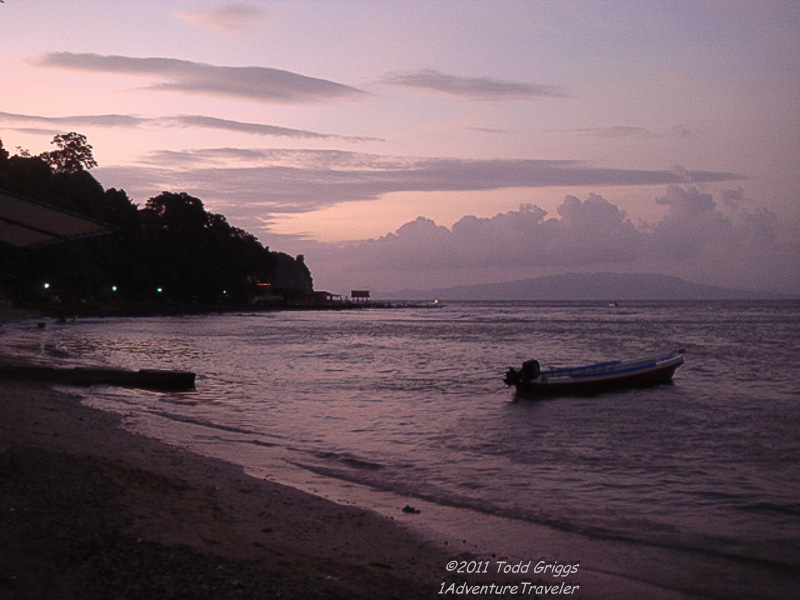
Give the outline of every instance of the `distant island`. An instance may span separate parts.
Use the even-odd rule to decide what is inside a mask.
[[[569,300],[580,301],[687,300],[777,299],[786,297],[767,293],[733,289],[703,284],[692,283],[676,277],[656,274],[640,273],[569,273],[503,283],[466,285],[426,290],[406,290],[390,294],[399,299],[412,300],[436,298],[442,300],[465,301],[557,301]]]

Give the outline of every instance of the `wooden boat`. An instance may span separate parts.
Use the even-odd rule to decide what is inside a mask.
[[[592,395],[622,388],[639,387],[670,382],[676,369],[684,363],[685,350],[681,349],[671,353],[628,360],[616,360],[574,367],[541,370],[538,361],[532,360],[524,362],[520,370],[509,368],[503,381],[508,385],[515,387],[518,396],[537,397],[581,395]]]

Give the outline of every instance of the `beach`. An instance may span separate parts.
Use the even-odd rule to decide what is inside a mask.
[[[386,517],[349,506],[343,506],[294,489],[245,475],[240,467],[190,453],[120,429],[119,417],[82,406],[78,397],[34,383],[4,383],[0,383],[0,537],[7,541],[0,551],[0,596],[7,599],[56,598],[408,598],[430,598],[441,583],[447,557]]]
[[[571,578],[514,572],[497,573],[494,567],[515,565],[503,555],[476,555],[458,544],[435,544],[383,514],[333,502],[291,487],[247,475],[240,466],[185,450],[123,429],[119,415],[84,406],[88,388],[75,393],[34,382],[0,381],[0,538],[14,542],[0,547],[0,596],[5,600],[123,598],[127,600],[162,598],[205,600],[245,599],[412,600],[444,596],[462,599],[536,597],[534,585],[569,586],[555,597],[592,598],[684,598],[680,595],[598,573],[583,574],[584,589]],[[398,521],[423,517],[398,508]],[[448,518],[431,504],[420,501],[424,511]],[[464,568],[464,573],[450,572],[452,563]]]
[[[197,388],[189,392],[161,392],[103,385],[53,388],[41,382],[0,382],[0,535],[14,543],[0,549],[0,598],[459,598],[563,597],[590,599],[793,598],[797,589],[795,515],[797,413],[793,380],[787,377],[797,352],[797,305],[776,304],[641,304],[611,311],[604,306],[557,303],[550,305],[455,305],[438,311],[310,312],[59,321],[30,318],[6,324],[0,331],[4,359],[68,369],[74,366],[186,369],[198,374]],[[559,339],[558,352],[576,359],[613,344],[632,347],[653,328],[687,343],[687,360],[673,384],[597,397],[540,402],[513,401],[502,385],[498,357]],[[738,366],[770,351],[772,330],[783,348],[758,375]]]

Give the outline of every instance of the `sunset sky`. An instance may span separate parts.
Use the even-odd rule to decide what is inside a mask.
[[[387,296],[396,290],[515,280],[566,272],[649,272],[675,275],[691,281],[800,294],[800,3],[787,1],[606,1],[334,0],[222,2],[159,0],[6,0],[0,6],[0,138],[11,153],[48,151],[55,134],[77,131],[88,138],[99,166],[91,171],[105,188],[123,188],[137,205],[164,190],[190,193],[274,249],[305,256],[318,288],[342,294],[359,287]]]

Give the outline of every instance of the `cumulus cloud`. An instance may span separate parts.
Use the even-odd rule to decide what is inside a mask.
[[[58,52],[45,54],[32,62],[39,66],[102,73],[113,73],[158,78],[162,82],[149,85],[147,89],[236,98],[263,102],[286,103],[314,102],[356,98],[366,94],[353,87],[322,79],[310,77],[283,70],[261,67],[238,67],[220,66],[168,58],[136,58],[121,56],[108,56],[91,53]]]
[[[732,226],[730,220],[718,210],[711,194],[701,193],[695,188],[683,188],[674,186],[669,188],[666,195],[656,199],[656,203],[670,208],[665,217],[652,229],[651,236],[652,246],[659,254],[677,259],[684,259],[697,254],[706,246],[716,243],[729,236]]]
[[[412,72],[387,74],[381,81],[387,84],[418,89],[483,101],[554,98],[564,96],[557,88],[550,86],[499,80],[486,77],[464,77],[446,74],[435,70],[426,69]]]
[[[649,245],[653,255],[679,260],[689,258],[710,251],[729,253],[755,252],[762,253],[772,248],[777,238],[777,222],[775,214],[765,209],[750,212],[743,204],[743,193],[726,190],[721,193],[722,203],[727,210],[722,212],[711,194],[701,192],[695,187],[670,186],[664,196],[656,199],[656,203],[668,207],[668,211],[662,220],[648,229]],[[736,202],[729,201],[731,196],[737,198]]]
[[[535,205],[523,205],[517,210],[499,214],[490,218],[464,217],[448,229],[423,216],[378,239],[325,245],[325,254],[345,271],[423,272],[427,270],[492,268],[496,271],[521,267],[536,268],[560,267],[569,269],[695,259],[711,254],[757,255],[764,257],[778,248],[775,214],[768,211],[723,213],[711,196],[691,187],[672,186],[657,202],[668,209],[661,221],[649,227],[637,228],[622,210],[598,194],[590,194],[583,200],[569,195],[557,209],[558,219]]]
[[[263,11],[257,7],[243,3],[230,2],[213,5],[206,10],[186,11],[177,11],[173,14],[190,25],[229,34],[250,33],[263,15]]]
[[[404,225],[394,232],[376,239],[340,245],[337,258],[354,268],[406,270],[425,268],[447,268],[460,269],[480,267],[562,266],[589,265],[633,260],[641,251],[645,241],[623,212],[600,196],[591,193],[585,201],[569,195],[558,209],[560,218],[548,217],[546,211],[535,205],[523,205],[518,210],[499,214],[490,218],[464,217],[448,229],[422,217]]]
[[[87,126],[98,127],[116,127],[135,128],[143,126],[160,127],[172,127],[213,129],[262,136],[286,137],[304,139],[335,139],[354,142],[365,141],[383,141],[379,138],[337,135],[256,123],[231,120],[201,115],[176,115],[148,118],[131,115],[79,115],[59,117],[48,117],[0,112],[0,122],[19,123],[38,123],[79,127]]]

